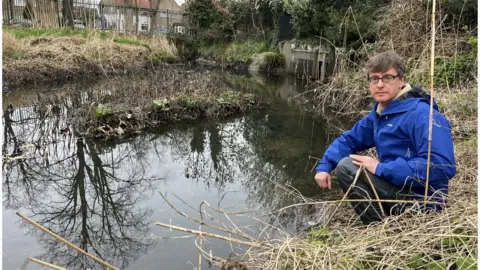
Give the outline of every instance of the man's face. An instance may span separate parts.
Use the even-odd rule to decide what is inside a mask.
[[[398,94],[401,90],[404,84],[404,78],[398,78],[398,72],[393,68],[391,68],[385,72],[370,72],[369,74],[370,82],[369,82],[371,94],[375,100],[385,106],[394,100]]]

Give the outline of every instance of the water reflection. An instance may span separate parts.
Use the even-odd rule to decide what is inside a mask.
[[[140,255],[148,250],[149,242],[140,240],[148,233],[147,221],[151,211],[147,209],[138,209],[137,204],[143,198],[146,191],[151,189],[155,178],[146,176],[143,161],[138,159],[138,149],[133,149],[128,145],[119,146],[114,149],[104,149],[99,145],[77,139],[68,152],[60,153],[51,148],[49,152],[55,156],[49,166],[43,166],[32,159],[23,162],[15,161],[8,164],[9,173],[5,175],[3,183],[4,205],[8,208],[20,206],[28,211],[31,217],[39,223],[64,237],[79,247],[107,261],[115,261],[122,269]],[[50,236],[38,231],[33,231],[42,243],[44,254],[40,256],[46,261],[56,262],[70,269],[78,269],[95,268],[92,261],[78,255],[76,251],[66,248]]]
[[[4,108],[4,155],[9,155],[3,166],[3,201],[5,209],[21,210],[38,222],[85,250],[123,269],[127,269],[133,262],[140,261],[157,245],[167,245],[150,239],[153,224],[152,215],[170,218],[157,209],[160,202],[152,194],[166,189],[165,183],[179,180],[168,174],[176,164],[182,166],[184,177],[195,183],[206,195],[226,192],[232,183],[240,183],[246,199],[238,208],[253,208],[268,212],[296,202],[297,197],[282,189],[279,185],[291,185],[304,196],[309,197],[320,194],[317,185],[313,182],[311,169],[315,162],[307,157],[321,155],[327,142],[324,129],[317,124],[312,116],[292,109],[286,101],[278,100],[269,108],[240,117],[215,121],[205,121],[159,128],[155,133],[145,133],[135,137],[111,142],[95,142],[75,137],[72,132],[65,131],[75,116],[73,103],[87,103],[88,97],[80,92],[65,99],[52,99],[48,107],[33,106],[14,109]],[[42,252],[38,258],[72,269],[99,268],[94,262],[65,247],[50,237],[25,225],[42,246]],[[288,213],[279,221],[284,227],[299,221],[292,218],[298,213]],[[171,252],[174,257],[183,251],[163,248],[163,252]],[[156,265],[150,264],[146,269],[157,269]],[[167,190],[175,194],[179,190]]]

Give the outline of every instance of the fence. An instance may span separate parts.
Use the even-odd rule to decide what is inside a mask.
[[[96,29],[123,32],[138,33],[154,32],[160,34],[165,34],[170,31],[185,33],[185,27],[184,16],[179,7],[175,10],[165,9],[151,9],[147,0],[130,1],[134,3],[128,5],[126,0],[103,0],[96,3],[92,0],[74,1],[69,0],[65,1],[51,0],[3,0],[3,5],[2,14],[4,19],[2,23],[12,25],[19,25],[27,27],[57,28],[70,27],[77,29]]]

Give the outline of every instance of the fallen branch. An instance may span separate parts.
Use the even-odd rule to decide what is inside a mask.
[[[23,219],[27,221],[36,227],[52,236],[56,239],[70,247],[98,262],[105,266],[106,266],[111,269],[119,270],[119,269],[100,259],[96,257],[76,246],[73,243],[69,242],[53,232],[47,229],[33,220],[29,218],[24,216],[21,214],[17,212],[16,214]]]
[[[189,229],[173,225],[157,222],[156,221],[156,225],[176,230],[195,234],[202,236],[207,236],[232,242],[234,242],[240,244],[248,245],[248,246],[261,248],[264,247],[271,247],[271,245],[265,243],[251,242],[241,240],[212,233],[199,231],[197,230]]]
[[[58,270],[66,270],[66,268],[60,267],[43,261],[33,258],[30,257],[27,259],[31,261],[47,267]]]
[[[208,224],[203,221],[203,216],[201,211],[199,210],[200,214],[202,218],[202,221],[200,221],[191,217],[185,213],[177,209],[173,204],[168,201],[165,195],[164,195],[160,192],[161,196],[168,205],[179,214],[184,217],[200,225],[204,225],[213,229],[229,233],[232,233],[240,237],[246,238],[247,239],[251,241],[255,240],[252,238],[247,234],[243,232],[238,228],[234,231],[229,230],[224,228]],[[230,221],[229,217],[225,214]],[[202,204],[204,203],[206,202],[202,202]]]

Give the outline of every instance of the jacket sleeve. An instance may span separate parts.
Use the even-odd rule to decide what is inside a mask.
[[[375,174],[390,181],[397,186],[424,187],[425,183],[427,166],[428,148],[429,112],[424,109],[412,116],[412,121],[408,124],[411,138],[418,155],[408,161],[400,157],[391,162],[385,163],[380,163],[377,167]],[[453,143],[451,136],[451,128],[449,122],[436,110],[433,117],[432,134],[432,139],[429,183],[444,181],[452,178],[456,173]]]
[[[368,149],[374,146],[373,122],[367,114],[363,119],[356,123],[352,129],[341,134],[328,148],[316,168],[316,172],[326,172],[330,173],[336,166],[341,159],[351,154]]]

